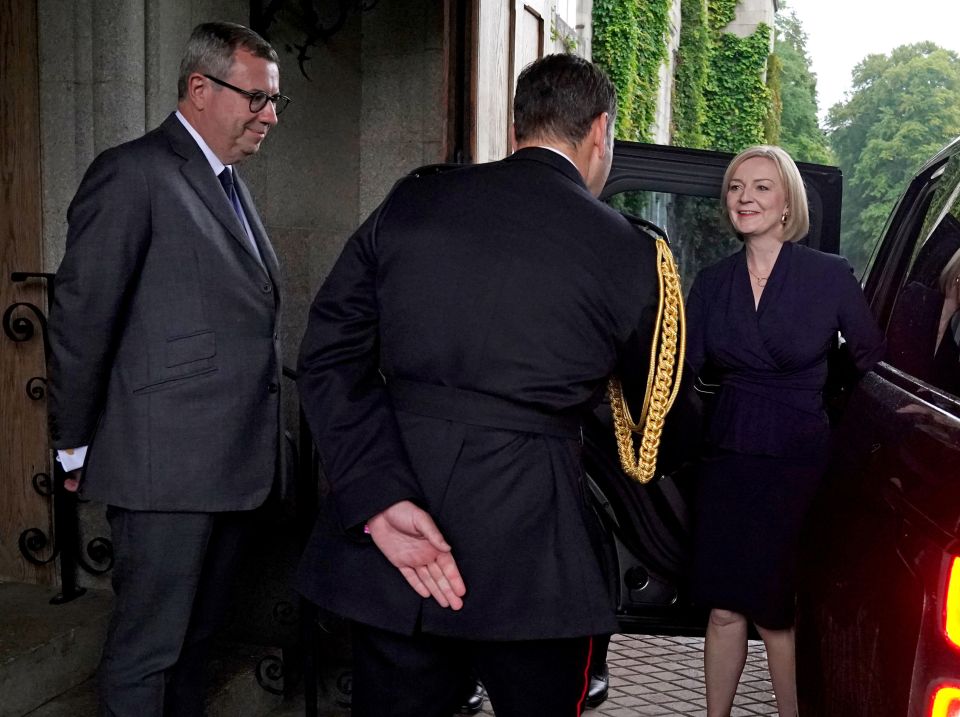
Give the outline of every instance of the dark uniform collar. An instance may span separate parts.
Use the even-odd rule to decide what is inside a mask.
[[[540,147],[527,147],[518,150],[506,158],[508,162],[521,160],[534,161],[546,164],[560,171],[573,181],[585,189],[587,188],[583,178],[577,168],[571,160],[553,150]]]

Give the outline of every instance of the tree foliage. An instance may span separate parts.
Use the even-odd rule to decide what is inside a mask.
[[[776,23],[775,53],[779,72],[778,84],[780,111],[779,133],[776,140],[795,160],[827,164],[834,163],[824,132],[820,129],[817,116],[816,76],[810,71],[810,60],[806,48],[807,36],[794,12],[781,7]]]
[[[842,251],[858,269],[864,267],[899,193],[922,162],[960,132],[960,56],[929,42],[896,47],[889,55],[869,55],[854,68],[852,90],[847,99],[831,108],[827,120],[830,144],[846,177],[841,240]]]

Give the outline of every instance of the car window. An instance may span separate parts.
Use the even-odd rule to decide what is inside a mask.
[[[887,331],[888,345],[888,362],[897,368],[954,396],[960,396],[960,305],[960,172],[960,155],[953,155],[935,181],[936,185],[924,216],[906,275],[896,298]]]
[[[716,198],[640,190],[631,190],[609,196],[607,200],[611,206],[626,214],[642,218],[654,223],[665,231],[669,239],[681,276],[684,294],[688,293],[693,280],[699,270],[739,250],[742,244],[722,218],[721,202]]]

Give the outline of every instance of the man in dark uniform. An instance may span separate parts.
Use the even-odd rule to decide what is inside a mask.
[[[581,464],[580,415],[602,398],[607,378],[617,372],[629,388],[645,375],[657,295],[655,249],[623,217],[596,199],[610,171],[616,90],[599,69],[577,56],[553,55],[531,64],[519,76],[514,107],[515,153],[503,161],[402,180],[350,240],[314,301],[301,350],[299,389],[331,490],[301,565],[299,588],[321,607],[353,620],[354,717],[448,717],[462,698],[465,674],[472,666],[485,685],[498,717],[572,717],[582,710],[591,637],[616,630],[613,611],[592,539]]]

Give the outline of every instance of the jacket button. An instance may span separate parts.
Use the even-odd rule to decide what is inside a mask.
[[[271,292],[272,289],[272,285],[268,282],[263,284],[261,288],[263,293],[267,293]]]
[[[279,387],[277,383],[272,382],[268,385],[268,389],[269,393],[277,393],[279,389]]]

